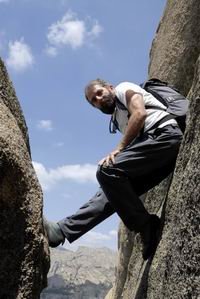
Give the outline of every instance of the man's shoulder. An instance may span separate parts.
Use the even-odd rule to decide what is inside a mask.
[[[137,91],[142,88],[138,85],[132,82],[125,81],[123,82],[122,82],[117,85],[116,85],[115,89],[118,91],[125,91],[130,89],[136,91]]]

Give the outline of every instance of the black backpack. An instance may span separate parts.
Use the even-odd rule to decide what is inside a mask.
[[[176,119],[177,122],[182,132],[184,132],[186,124],[186,114],[188,110],[189,103],[188,99],[181,95],[179,91],[175,88],[167,83],[155,78],[153,78],[148,80],[141,84],[139,85],[145,90],[150,93],[158,100],[168,109],[164,110],[170,114],[166,116],[166,117],[154,125],[156,127],[165,121],[172,118]],[[118,128],[117,122],[115,119],[111,118],[111,122],[113,123],[113,128],[111,132],[111,123],[110,126],[110,132],[115,133]],[[126,110],[128,109],[120,102],[118,100],[116,104],[117,105],[119,109]],[[146,109],[150,108],[161,109],[162,111],[162,108],[151,106],[147,105],[149,106],[145,106]]]

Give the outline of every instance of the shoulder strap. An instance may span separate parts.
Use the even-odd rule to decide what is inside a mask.
[[[139,85],[141,88],[145,89],[145,87],[147,87],[149,85],[157,85],[164,86],[168,86],[168,83],[164,81],[162,81],[156,78],[152,78],[150,79],[145,81]]]
[[[119,109],[124,110],[128,110],[124,104],[116,97],[115,100],[116,98],[116,105]]]
[[[109,125],[109,132],[113,134],[113,133],[117,133],[117,130],[119,130],[118,121],[117,123],[116,114],[116,110],[115,110],[111,117]],[[121,110],[127,111],[128,113],[128,119],[130,116],[130,114],[128,110],[124,104],[120,102],[118,98],[116,96],[116,107]]]
[[[119,130],[118,126],[118,122],[117,124],[115,113],[116,115],[116,109],[113,114],[111,116],[109,124],[109,131],[112,135],[113,134],[117,133],[118,128]]]

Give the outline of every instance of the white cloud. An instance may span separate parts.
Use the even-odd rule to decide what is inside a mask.
[[[104,247],[108,247],[115,250],[117,249],[117,230],[115,235],[110,232],[114,232],[114,230],[107,233],[106,234],[92,230],[88,232],[75,242],[71,244],[70,244],[67,242],[65,242],[64,247],[71,250],[78,250],[76,249],[80,246],[95,247],[93,248]]]
[[[51,44],[55,46],[68,45],[69,45],[73,48],[75,48],[80,47],[83,43],[85,34],[85,30],[86,30],[84,22],[77,19],[75,15],[71,12],[68,12],[61,20],[53,24],[49,27],[49,31],[47,37],[50,43]]]
[[[117,236],[118,232],[115,230],[111,230],[109,233],[109,235],[113,236]]]
[[[45,51],[48,56],[52,56],[53,57],[57,56],[58,51],[57,50],[56,48],[51,46],[47,46],[47,49],[46,47]]]
[[[96,243],[100,241],[109,240],[111,239],[109,235],[108,234],[104,234],[99,232],[92,231],[89,231],[87,235],[87,239],[89,240],[86,240],[92,243]]]
[[[5,43],[5,38],[6,34],[5,31],[1,31],[0,29],[0,50],[3,50],[5,47],[6,41]]]
[[[68,199],[72,198],[72,195],[67,193],[63,193],[61,196],[66,199]]]
[[[37,125],[38,128],[45,131],[49,131],[53,130],[53,124],[51,120],[40,120]]]
[[[6,61],[8,66],[13,69],[17,71],[24,71],[34,63],[34,59],[32,53],[31,54],[31,49],[24,41],[22,37],[20,40],[17,40],[13,42],[10,41],[9,44],[9,53],[8,57]]]
[[[92,182],[96,182],[96,172],[97,166],[95,165],[89,164],[79,165],[81,164],[73,165],[65,165],[58,167],[54,169],[47,169],[42,163],[34,162],[33,161],[33,165],[35,169],[38,176],[40,182],[44,190],[48,190],[52,187],[54,186],[61,181],[66,180],[72,180],[79,183]]]
[[[91,39],[97,38],[102,31],[102,27],[99,25],[97,21],[93,21],[91,28],[88,28],[89,26],[86,21],[78,19],[75,13],[69,11],[62,17],[63,18],[50,26],[49,25],[48,31],[47,38],[49,42],[49,46],[47,48],[47,54],[53,56],[58,52],[55,50],[63,46],[69,46],[76,49],[82,46]]]
[[[103,28],[99,25],[97,21],[96,21],[92,28],[90,32],[88,32],[88,35],[94,38],[94,37],[98,37],[99,35],[103,30]]]

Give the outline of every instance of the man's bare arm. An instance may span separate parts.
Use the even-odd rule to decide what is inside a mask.
[[[126,97],[128,110],[130,114],[127,127],[125,133],[125,134],[121,141],[115,150],[111,152],[108,156],[99,161],[99,165],[101,165],[105,163],[105,165],[109,165],[110,162],[114,163],[115,161],[115,156],[121,151],[137,136],[144,125],[145,119],[147,115],[144,104],[143,96],[139,93],[135,93],[134,91],[130,90],[129,89],[126,93]]]
[[[147,115],[144,104],[144,102],[142,94],[133,92],[134,91],[128,90],[126,93],[126,97],[128,110],[130,114],[128,124],[126,129],[125,134],[120,143],[117,147],[120,151],[126,147],[140,132],[140,131],[144,125],[145,120]]]

